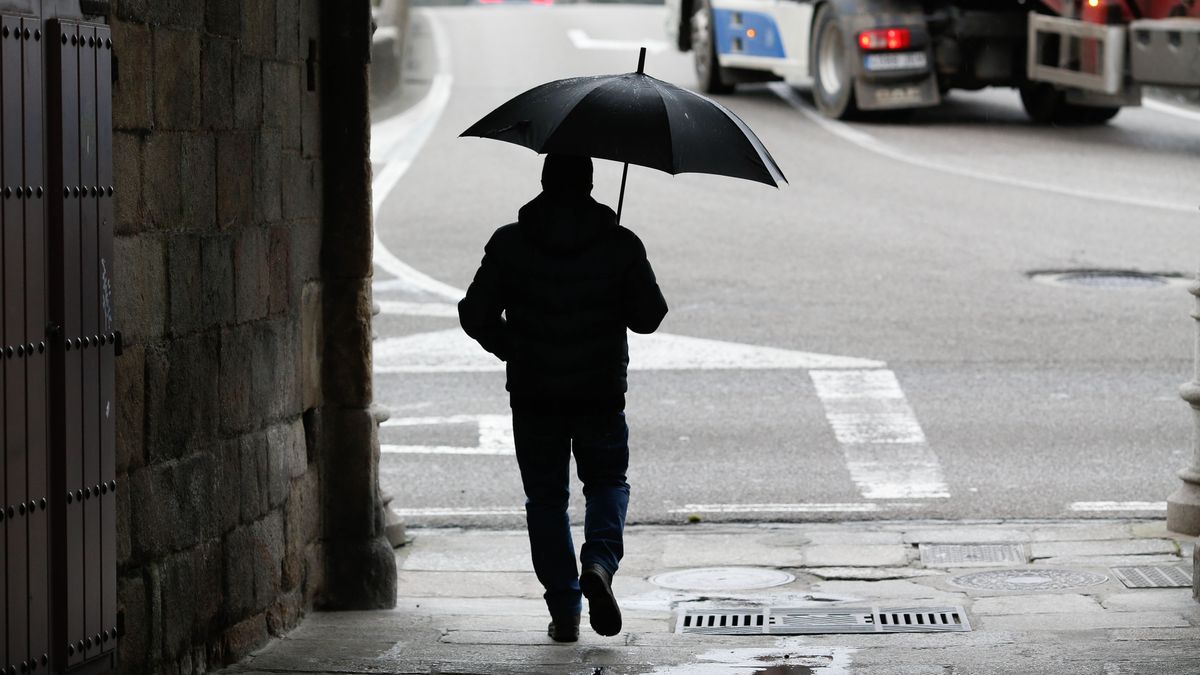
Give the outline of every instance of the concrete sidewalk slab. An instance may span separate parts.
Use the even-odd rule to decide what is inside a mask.
[[[888,674],[1011,673],[1193,675],[1200,672],[1200,608],[1187,589],[1127,589],[1106,564],[1186,563],[1195,539],[1173,535],[1152,521],[893,522],[655,526],[629,527],[626,538],[627,557],[613,584],[625,614],[623,633],[610,639],[589,630],[585,614],[579,643],[556,645],[544,634],[548,617],[529,560],[525,532],[418,528],[410,545],[397,551],[401,593],[394,611],[311,614],[302,625],[226,671],[230,673],[671,673]],[[677,613],[682,608],[727,606],[830,607],[949,604],[964,606],[974,630],[964,633],[707,636],[675,633]],[[1011,568],[930,569],[921,564],[916,545],[920,543],[1023,543],[1048,557],[1014,569],[1062,569],[1101,575],[1107,579],[1093,586],[1019,590],[975,590],[950,583],[954,576]],[[663,572],[712,566],[775,568],[795,576],[791,583],[763,589],[689,591],[656,587],[649,579]]]

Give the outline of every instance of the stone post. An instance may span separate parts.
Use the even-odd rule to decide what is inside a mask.
[[[1191,315],[1197,322],[1194,380],[1181,386],[1180,391],[1182,398],[1191,405],[1195,431],[1193,437],[1193,456],[1190,466],[1181,470],[1178,475],[1184,483],[1168,498],[1167,528],[1172,531],[1190,535],[1200,534],[1200,273],[1196,280],[1188,289],[1196,298],[1196,309]]]
[[[1170,531],[1191,535],[1200,534],[1200,273],[1188,290],[1196,297],[1196,308],[1191,315],[1197,322],[1194,358],[1194,379],[1180,387],[1181,397],[1190,404],[1195,428],[1193,435],[1193,457],[1190,465],[1177,473],[1183,482],[1168,498],[1167,527]],[[1193,595],[1200,602],[1200,557],[1193,551]]]

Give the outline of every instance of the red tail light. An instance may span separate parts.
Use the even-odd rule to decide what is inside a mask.
[[[903,28],[895,29],[881,29],[869,30],[861,32],[858,37],[859,46],[864,50],[900,50],[908,48],[911,42],[911,35],[909,29]]]

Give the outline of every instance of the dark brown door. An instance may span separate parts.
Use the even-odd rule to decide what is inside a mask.
[[[111,668],[116,644],[115,477],[113,359],[120,345],[112,300],[112,44],[107,26],[66,20],[4,15],[0,19],[0,279],[3,288],[0,407],[3,418],[0,506],[0,668],[4,673],[97,672]]]

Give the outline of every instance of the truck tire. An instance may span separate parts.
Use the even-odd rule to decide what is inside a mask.
[[[815,18],[810,59],[813,77],[813,96],[817,107],[825,116],[837,119],[846,119],[858,113],[854,98],[854,79],[847,53],[846,37],[834,11],[828,4],[821,6]]]
[[[725,94],[733,91],[734,86],[723,79],[715,47],[715,35],[711,11],[708,0],[694,0],[690,24],[691,44],[694,67],[701,90],[708,94]]]
[[[1029,117],[1038,124],[1076,125],[1095,125],[1104,124],[1118,114],[1120,107],[1078,105],[1067,102],[1063,92],[1049,83],[1040,82],[1023,85],[1020,90],[1022,104]]]

